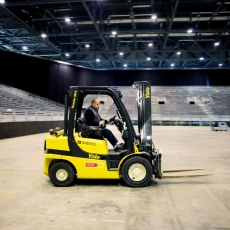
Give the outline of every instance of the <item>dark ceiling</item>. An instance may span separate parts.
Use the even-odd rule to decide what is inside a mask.
[[[85,0],[27,0],[23,1],[5,0],[4,4],[0,4],[0,49],[12,51],[68,63],[75,65],[97,70],[132,69],[183,69],[230,68],[230,1],[202,0]],[[188,34],[187,30],[192,28],[192,32]],[[42,33],[46,34],[45,38],[41,37]],[[153,15],[158,17],[152,20]],[[111,33],[116,30],[115,36]],[[70,22],[65,22],[67,17]]]

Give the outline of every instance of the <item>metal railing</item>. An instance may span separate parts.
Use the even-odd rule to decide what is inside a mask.
[[[230,115],[160,115],[152,114],[152,122],[153,124],[162,123],[170,125],[171,124],[176,124],[180,125],[180,123],[187,123],[188,125],[192,125],[196,123],[199,125],[208,125],[212,123],[210,122],[217,121],[230,121]],[[138,117],[136,116],[138,115],[130,115],[131,119],[133,122],[133,124],[137,124]],[[112,114],[102,114],[100,115],[104,118],[107,118],[112,117]]]
[[[230,121],[230,114],[229,116],[211,115],[172,115],[168,116],[158,115],[152,115],[152,120],[159,121],[159,120],[164,121]]]
[[[16,110],[13,109],[9,110],[0,110],[0,122],[11,122],[32,121],[54,121],[63,120],[64,118],[64,111],[46,111],[24,110]],[[185,121],[190,122],[202,122],[223,121],[230,121],[230,114],[229,116],[207,115],[199,115],[201,116],[193,115],[169,115],[171,116],[155,115],[153,113],[152,117],[152,121],[155,122],[176,122],[174,121],[181,122]],[[133,121],[137,121],[139,117],[131,115],[131,120]],[[101,114],[103,118],[108,118],[109,114]]]
[[[0,111],[0,121],[1,123],[6,122],[15,122],[34,121],[54,121],[63,120],[64,118],[64,112],[50,111],[43,111],[25,110],[23,111],[11,109],[12,110],[5,110],[7,111],[1,110]]]

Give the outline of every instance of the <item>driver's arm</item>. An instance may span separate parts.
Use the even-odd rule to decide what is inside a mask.
[[[114,122],[115,120],[116,114],[115,116],[111,118],[108,120],[107,119],[108,123],[110,122]]]
[[[106,124],[116,120],[113,118],[115,117],[108,119],[104,120],[102,119],[99,123],[99,125],[101,121],[103,123],[101,124]]]
[[[102,119],[100,116],[100,120],[99,125],[103,125],[115,120],[114,118],[106,119]]]
[[[99,123],[99,125],[103,125],[109,123],[110,122],[110,118],[109,120],[103,120],[102,117]]]

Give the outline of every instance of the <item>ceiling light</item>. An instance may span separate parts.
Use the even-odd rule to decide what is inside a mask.
[[[41,34],[42,39],[43,38],[46,38],[47,36],[47,35],[43,33],[44,34]]]
[[[0,0],[0,4],[4,4],[5,2],[5,0]]]
[[[148,46],[151,47],[153,46],[153,43],[149,43]]]
[[[147,57],[147,60],[150,61],[152,59],[149,57]]]
[[[204,57],[201,57],[198,59],[203,60],[204,60]]]
[[[70,18],[65,18],[65,22],[70,22],[71,21]]]
[[[122,55],[125,53],[121,52],[118,54],[122,56]]]
[[[221,63],[219,63],[219,66],[223,66],[223,64]]]
[[[214,44],[215,46],[219,46],[221,44],[219,42],[215,42]]]
[[[23,46],[22,48],[23,50],[27,50],[29,48],[27,46]]]
[[[91,46],[89,44],[85,44],[85,47],[88,48]]]
[[[194,31],[192,29],[188,29],[187,32],[188,33],[192,33]]]
[[[174,67],[176,65],[173,63],[169,66]]]
[[[125,67],[127,67],[127,64],[122,65]]]
[[[112,35],[116,35],[118,33],[116,31],[112,31]]]
[[[98,58],[97,57],[96,62],[100,62],[100,59]]]
[[[66,53],[65,56],[68,57],[69,57],[69,53]]]
[[[175,54],[180,55],[182,53],[179,51]]]
[[[151,18],[154,20],[158,17],[157,16],[156,14],[153,14]]]

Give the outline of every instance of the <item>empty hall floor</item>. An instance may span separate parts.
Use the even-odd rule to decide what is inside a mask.
[[[153,179],[151,184],[143,188],[130,188],[116,180],[79,180],[74,186],[62,188],[53,186],[48,177],[43,174],[43,153],[45,133],[0,140],[0,230],[55,230],[59,229],[66,230],[124,230],[199,230],[230,229],[230,132],[219,132],[211,131],[210,127],[177,126],[152,126],[155,147],[163,149],[163,161],[164,169],[193,168],[204,168],[199,173],[210,173],[210,176],[183,178],[173,178]],[[115,134],[121,140],[119,132],[115,126],[108,126]]]

